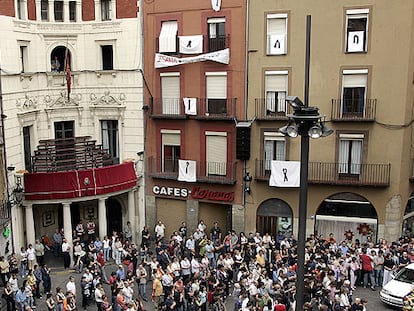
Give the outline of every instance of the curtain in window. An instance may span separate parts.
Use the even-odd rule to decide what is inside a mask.
[[[358,140],[354,140],[352,141],[351,158],[351,162],[350,173],[353,174],[359,174],[361,173],[361,169],[362,149],[362,141]]]
[[[102,121],[102,145],[103,149],[109,150],[110,149],[109,138],[108,122],[106,121]]]
[[[348,140],[340,140],[339,145],[339,158],[338,171],[340,174],[343,173],[348,173],[348,160],[350,141]]]
[[[271,137],[267,136],[269,137],[265,137],[264,146],[264,156],[265,164],[264,162],[265,170],[271,170],[271,161],[273,160],[284,161],[285,159],[285,141],[279,137]]]

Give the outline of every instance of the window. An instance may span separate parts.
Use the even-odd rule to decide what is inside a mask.
[[[63,22],[63,1],[54,1],[54,11],[55,21],[59,22]]]
[[[227,72],[206,72],[206,89],[207,105],[206,109],[207,113],[215,115],[220,114],[227,114]]]
[[[70,1],[69,4],[69,21],[74,22],[76,21],[76,1]]]
[[[18,19],[22,19],[23,20],[27,19],[27,2],[24,0],[16,0],[16,14]]]
[[[56,165],[63,170],[75,169],[76,165],[76,153],[75,149],[74,128],[74,121],[63,121],[59,122],[55,122],[54,124],[56,144]]]
[[[359,175],[361,172],[362,159],[362,155],[364,135],[362,134],[340,134],[339,139],[339,161],[338,170],[339,174],[350,175]]]
[[[113,46],[111,45],[103,45],[101,46],[102,56],[102,69],[105,70],[113,70]]]
[[[180,137],[181,133],[180,130],[161,130],[162,140],[162,172],[178,172],[178,161],[181,155],[180,146],[181,141]]]
[[[176,53],[177,51],[177,42],[178,22],[176,21],[164,21],[161,26],[161,30],[159,38],[159,52],[162,53]]]
[[[227,132],[206,132],[206,176],[225,176],[227,168]]]
[[[111,0],[101,0],[101,19],[102,21],[106,21],[111,20]]]
[[[286,113],[286,100],[285,102],[287,92],[288,72],[286,71],[265,71],[265,89],[266,111],[266,115],[271,115],[277,113]]]
[[[32,134],[31,133],[33,130],[32,126],[26,126],[24,127],[23,128],[23,141],[24,155],[24,159],[25,169],[30,172],[32,171],[32,155],[31,142],[31,138]]]
[[[41,20],[44,21],[48,21],[49,19],[48,15],[49,5],[48,0],[41,0]]]
[[[224,17],[222,18],[209,18],[207,22],[208,24],[208,51],[211,52],[225,49],[226,47],[226,28],[225,19]]]
[[[108,152],[111,156],[114,164],[119,164],[119,153],[118,130],[118,121],[116,120],[104,120],[102,121],[101,122],[101,127],[102,133],[101,131],[102,139],[102,145],[103,149],[107,150]]]
[[[369,9],[354,9],[352,10],[347,10],[346,13],[346,52],[350,53],[359,52],[367,52],[368,22]]]
[[[287,14],[267,14],[267,55],[283,55],[287,53],[287,18],[288,18]]]
[[[274,160],[285,161],[286,144],[286,140],[284,136],[280,133],[274,132],[264,132],[264,161],[265,175],[270,175],[271,169],[271,161]]]
[[[180,73],[161,73],[161,81],[162,103],[162,114],[176,115],[180,114]]]
[[[20,46],[20,60],[21,72],[27,72],[28,68],[28,50],[27,46]]]
[[[367,79],[368,69],[361,69],[359,70],[343,70],[342,85],[342,115],[348,115],[363,116],[366,99]]]

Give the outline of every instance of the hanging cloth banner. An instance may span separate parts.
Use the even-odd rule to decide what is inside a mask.
[[[203,36],[201,35],[195,35],[193,36],[179,36],[179,52],[183,54],[198,54],[202,53],[203,47]]]
[[[269,181],[269,186],[282,187],[300,187],[300,161],[271,161],[271,175]]]
[[[185,114],[190,115],[197,115],[197,109],[196,105],[197,103],[197,99],[195,98],[189,98],[185,97],[184,99],[183,97],[183,101],[185,109]]]
[[[195,182],[197,181],[196,176],[196,161],[184,160],[178,160],[179,168],[179,170],[178,181],[191,182]]]
[[[221,5],[221,0],[211,0],[211,2],[213,10],[217,12],[220,11]]]
[[[162,68],[192,63],[206,61],[213,61],[224,64],[229,64],[230,53],[229,52],[229,48],[226,49],[191,57],[181,58],[165,55],[157,53],[155,55],[155,68]]]

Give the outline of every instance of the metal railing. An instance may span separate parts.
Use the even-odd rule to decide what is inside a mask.
[[[182,103],[182,98],[154,98],[151,104],[151,109],[150,111],[152,116],[168,116],[172,118],[177,117],[181,117],[185,116],[183,102]]]
[[[371,122],[375,121],[376,109],[376,99],[367,99],[363,101],[354,100],[332,99],[332,106],[331,117],[332,121],[360,121]]]
[[[197,105],[197,116],[203,116],[210,119],[217,119],[228,118],[233,119],[236,115],[236,98],[215,99],[211,98],[199,98]]]
[[[207,43],[208,41],[207,52],[212,52],[225,49],[229,47],[230,45],[230,36],[228,35],[220,35],[214,38],[210,38],[208,35],[203,37]]]
[[[255,98],[255,116],[257,119],[286,120],[287,118],[287,114],[291,112],[289,106],[284,99],[277,100],[266,98]]]
[[[347,185],[364,186],[371,186],[384,187],[389,186],[390,182],[391,164],[354,164],[350,165],[341,163],[317,162],[309,162],[308,182],[311,184]],[[269,161],[260,160],[256,159],[255,168],[255,180],[268,180],[271,172],[271,165]]]
[[[234,184],[236,181],[236,161],[232,162],[214,162],[196,161],[196,174],[197,182],[228,184]],[[156,178],[178,180],[178,159],[165,158],[149,157],[148,162],[147,171],[150,177]]]

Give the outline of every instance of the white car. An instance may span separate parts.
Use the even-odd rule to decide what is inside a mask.
[[[403,268],[395,275],[394,279],[390,281],[384,286],[380,292],[380,298],[383,303],[394,306],[402,308],[403,306],[403,301],[404,297],[408,295],[414,288],[414,263],[412,263],[407,266]]]

